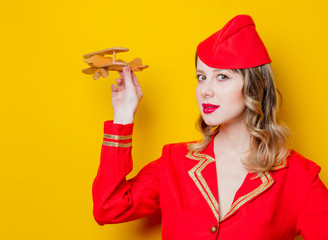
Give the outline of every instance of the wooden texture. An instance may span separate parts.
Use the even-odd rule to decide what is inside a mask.
[[[93,78],[96,80],[101,77],[105,78],[109,75],[108,71],[122,71],[124,67],[129,66],[132,71],[140,71],[144,69],[148,68],[148,65],[143,65],[141,59],[137,58],[133,59],[130,63],[128,63],[120,59],[115,60],[116,53],[128,51],[128,48],[122,48],[114,47],[116,48],[111,48],[83,55],[85,61],[90,67],[82,70],[82,72],[89,75],[93,74]],[[105,57],[109,54],[113,54],[113,57]]]
[[[84,58],[89,58],[95,55],[103,55],[101,56],[108,55],[112,55],[114,51],[117,53],[122,52],[126,52],[130,50],[128,48],[114,47],[112,48],[101,50],[94,52],[83,55]]]

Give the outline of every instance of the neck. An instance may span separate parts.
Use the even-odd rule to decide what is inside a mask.
[[[250,143],[251,135],[248,130],[244,121],[239,121],[235,123],[229,123],[220,125],[220,129],[218,134],[214,137],[216,145],[216,147],[221,149],[222,150],[232,153],[239,154],[247,153],[247,152],[250,148]]]

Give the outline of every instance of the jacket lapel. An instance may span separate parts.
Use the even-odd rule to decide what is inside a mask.
[[[200,153],[190,152],[186,155],[187,158],[195,161],[195,165],[188,172],[188,173],[206,202],[218,222],[219,222],[219,208],[217,179],[216,166],[213,146],[214,138],[213,136],[211,141],[207,148]],[[252,173],[248,173],[243,183],[236,193],[234,200],[228,212],[220,222],[225,221],[236,213],[242,207],[248,202],[258,197],[270,188],[274,183],[274,181],[271,172],[264,172],[262,176],[258,178],[253,178],[256,176]],[[274,167],[271,171],[276,171],[287,167],[287,162],[285,159],[282,163]]]
[[[230,209],[221,221],[221,222],[226,220],[236,213],[238,210],[248,202],[258,197],[264,193],[273,186],[274,182],[275,182],[271,171],[277,171],[288,167],[287,161],[285,158],[280,164],[275,166],[269,171],[264,172],[262,176],[258,178],[255,178],[256,175],[253,173],[248,173],[243,183],[236,193],[235,197]]]
[[[218,193],[217,180],[216,167],[213,149],[213,138],[212,140],[206,149],[200,153],[190,152],[186,156],[186,157],[195,161],[195,166],[187,172],[195,184],[210,208],[213,214],[219,223],[219,214]]]
[[[217,185],[216,178],[215,159],[210,156],[205,154],[193,153],[189,152],[187,155],[188,158],[198,161],[198,162],[192,169],[188,171],[189,176],[191,177],[193,181],[211,209],[218,222],[219,220],[219,207],[217,197]],[[213,176],[212,178],[209,176]]]

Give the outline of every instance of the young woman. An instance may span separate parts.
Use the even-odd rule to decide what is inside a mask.
[[[325,227],[328,219],[328,191],[318,176],[320,167],[293,150],[290,150],[288,129],[277,121],[277,91],[274,84],[269,55],[255,29],[255,25],[251,17],[246,15],[239,15],[228,22],[222,29],[200,43],[197,48],[196,63],[197,81],[196,96],[201,115],[198,123],[204,137],[199,142],[172,144],[164,146],[161,158],[148,164],[132,179],[126,181],[126,176],[132,169],[131,148],[132,144],[133,118],[143,93],[136,78],[129,68],[124,69],[116,85],[112,85],[112,102],[114,113],[114,121],[105,122],[100,166],[93,186],[94,216],[99,225],[129,221],[149,215],[160,209],[162,213],[162,239],[260,239],[271,240],[291,239],[300,234],[306,239],[328,239],[328,231]]]

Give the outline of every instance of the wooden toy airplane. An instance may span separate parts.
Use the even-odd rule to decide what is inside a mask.
[[[114,47],[112,48],[106,49],[87,54],[83,55],[85,61],[90,67],[82,70],[83,73],[91,75],[93,74],[93,78],[96,80],[100,78],[101,75],[104,78],[108,76],[108,71],[122,71],[124,66],[130,66],[131,71],[140,71],[148,67],[148,65],[142,65],[142,62],[140,58],[136,58],[129,63],[126,62],[120,59],[116,60],[116,53],[130,51],[126,48]],[[109,57],[105,57],[105,55],[113,55],[113,58]]]

